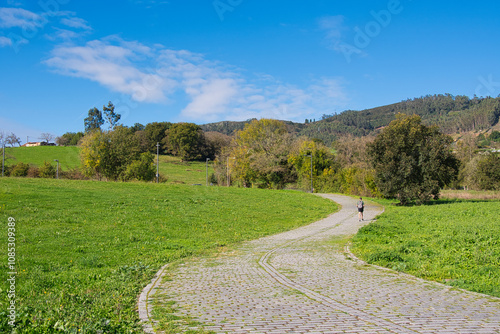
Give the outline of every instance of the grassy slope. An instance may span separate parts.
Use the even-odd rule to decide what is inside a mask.
[[[22,147],[6,148],[6,165],[12,165],[21,162],[27,163],[38,166],[42,165],[45,160],[51,162],[55,165],[54,159],[59,159],[61,170],[65,170],[80,167],[79,148],[75,146],[69,147],[55,147],[47,146],[45,147]],[[167,178],[167,184],[206,184],[206,166],[205,162],[181,162],[179,158],[170,156],[160,156],[160,173]],[[209,176],[213,171],[213,162],[209,160]],[[154,162],[156,165],[156,156]]]
[[[95,332],[99,330],[109,333],[120,333],[140,331],[136,309],[137,295],[162,265],[180,258],[238,242],[297,227],[316,220],[335,210],[336,206],[328,200],[298,192],[212,187],[197,187],[177,185],[6,178],[0,181],[0,220],[4,222],[0,237],[6,243],[8,217],[15,217],[17,232],[17,297],[20,333],[38,333],[53,332],[55,327],[63,328],[70,332]],[[2,292],[0,315],[6,308],[6,262],[3,262],[0,276]],[[0,317],[0,332],[5,331],[7,318],[4,313]],[[0,247],[0,256],[6,260],[6,247]]]
[[[44,161],[52,162],[55,165],[54,159],[59,159],[61,171],[74,168],[80,166],[79,148],[75,146],[66,147],[48,146],[41,146],[39,147],[20,147],[6,148],[6,165],[13,165],[19,162],[22,162],[38,166],[42,165]]]
[[[181,162],[179,158],[170,156],[159,156],[160,164],[160,174],[164,175],[167,179],[167,184],[186,184],[190,185],[195,184],[199,184],[206,185],[206,163],[194,161],[192,162]],[[208,167],[208,171],[209,177],[213,172],[213,162],[209,160]],[[156,163],[156,157],[155,159],[155,165]]]
[[[375,222],[361,229],[353,239],[353,252],[368,262],[412,274],[419,277],[444,283],[469,290],[500,297],[500,224],[498,218],[500,214],[500,201],[454,200],[442,200],[434,203],[435,205],[408,207],[396,207],[386,202],[386,212]]]

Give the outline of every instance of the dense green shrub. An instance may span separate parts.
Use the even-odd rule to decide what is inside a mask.
[[[28,171],[30,167],[29,164],[27,164],[22,162],[17,163],[19,164],[14,165],[10,171],[10,176],[17,177],[25,177],[28,175]]]
[[[44,178],[55,178],[56,176],[56,167],[51,164],[50,162],[44,161],[43,165],[39,168],[39,177]]]
[[[140,155],[140,160],[135,160],[129,165],[127,167],[125,171],[122,175],[122,180],[129,180],[150,181],[154,180],[156,176],[156,168],[153,163],[154,157],[151,153],[147,152]]]

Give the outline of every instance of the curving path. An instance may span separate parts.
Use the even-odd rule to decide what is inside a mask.
[[[363,263],[335,245],[335,240],[355,233],[366,222],[358,222],[354,198],[337,195],[320,195],[342,204],[342,209],[329,217],[299,229],[245,243],[233,250],[208,258],[196,258],[187,260],[175,269],[171,280],[163,281],[164,267],[142,294],[139,303],[140,318],[147,321],[151,312],[151,301],[175,301],[179,314],[187,315],[203,324],[203,328],[219,333],[441,333],[445,334],[470,333],[500,333],[500,299],[455,289]],[[368,205],[365,210],[365,220],[370,220],[382,211],[380,207]],[[150,326],[145,325],[146,332],[153,332]]]

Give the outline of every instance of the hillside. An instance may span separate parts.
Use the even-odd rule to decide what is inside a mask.
[[[206,124],[200,126],[204,132],[218,132],[230,136],[236,132],[244,129],[245,125],[250,123],[253,119],[249,119],[245,121],[239,121],[241,122],[233,121],[223,121],[214,123],[210,123]],[[307,124],[300,123],[296,123],[289,121],[284,121],[287,125],[290,133],[299,134],[303,129],[307,127]]]
[[[327,145],[331,144],[337,137],[349,134],[356,136],[364,136],[374,133],[394,120],[397,113],[421,115],[424,125],[438,125],[442,132],[449,134],[474,131],[485,131],[498,124],[500,113],[500,97],[494,98],[488,97],[471,99],[466,96],[455,96],[448,94],[440,94],[411,99],[392,104],[358,111],[347,110],[339,114],[324,115],[322,120],[309,123],[299,123],[287,122],[292,133],[322,140]],[[207,124],[202,126],[203,131],[215,131],[230,135],[243,128],[250,120],[243,122],[222,122]]]
[[[41,166],[46,161],[50,162],[55,165],[54,160],[59,160],[61,170],[66,170],[75,168],[80,165],[79,148],[75,146],[60,147],[56,146],[40,146],[36,147],[6,147],[6,165],[14,165],[21,162],[37,166]]]

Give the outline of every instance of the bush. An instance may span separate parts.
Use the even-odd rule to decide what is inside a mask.
[[[477,177],[480,189],[485,190],[500,190],[500,154],[489,154],[478,162],[477,169]]]
[[[28,175],[28,171],[30,167],[29,164],[24,164],[26,163],[19,162],[19,163],[13,166],[10,172],[10,176],[17,177],[25,177]]]
[[[53,166],[50,162],[44,161],[43,165],[39,168],[39,177],[44,178],[55,178],[56,176],[56,167]]]
[[[4,176],[10,176],[10,174],[14,166],[10,165],[9,167],[9,165],[5,165],[4,168]]]
[[[85,180],[89,179],[87,177],[83,175],[82,171],[78,168],[73,168],[75,169],[64,170],[66,171],[60,171],[59,175],[62,178],[73,180]]]
[[[495,130],[494,132],[493,130],[489,137],[489,140],[496,142],[500,142],[500,132]]]
[[[39,171],[38,167],[34,166],[30,166],[29,168],[26,176],[32,178],[38,178],[39,176]]]
[[[153,181],[156,177],[156,168],[153,163],[154,157],[151,153],[147,152],[140,155],[140,160],[135,160],[129,165],[127,167],[125,171],[122,175],[122,179],[125,180]]]

